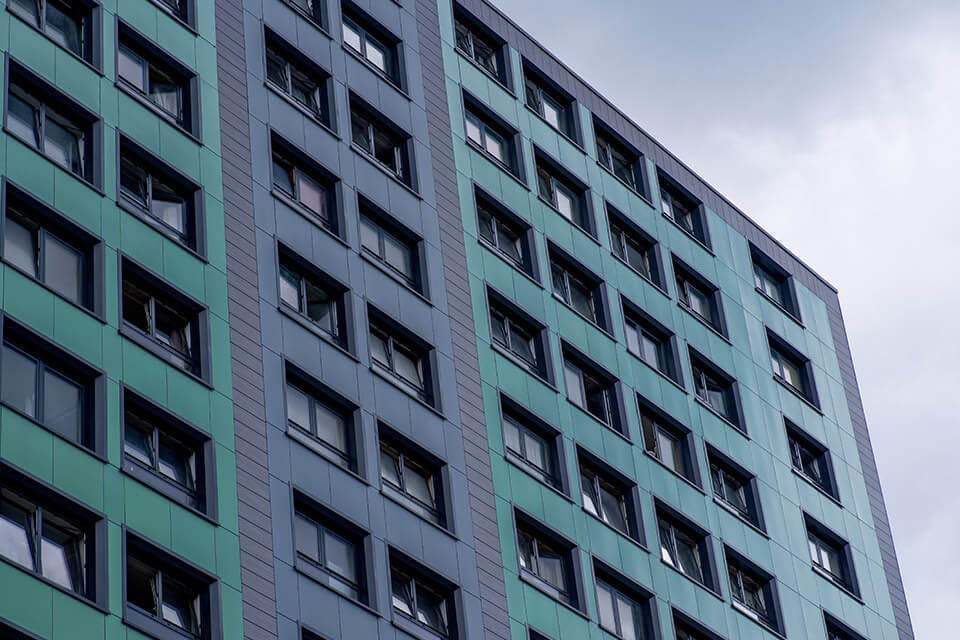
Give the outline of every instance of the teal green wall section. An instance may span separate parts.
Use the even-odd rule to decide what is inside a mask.
[[[826,638],[821,606],[872,640],[896,640],[897,632],[825,302],[798,283],[802,327],[756,293],[748,241],[713,212],[707,211],[714,254],[706,251],[597,164],[590,112],[579,107],[584,150],[569,142],[454,49],[451,3],[440,0],[443,52],[493,474],[513,639],[526,638],[527,623],[558,640],[613,638],[598,627],[590,553],[656,593],[663,638],[674,638],[669,607],[677,607],[732,640],[775,637],[731,607],[722,543],[731,546],[776,576],[788,638]],[[537,285],[478,242],[473,182],[501,200],[536,230],[535,252],[540,274],[549,274],[545,241],[547,237],[605,280],[614,328],[612,339],[556,301],[549,288]],[[526,176],[536,176],[531,142],[553,156],[590,188],[598,232],[596,240],[567,222],[537,197],[535,183],[528,189],[464,143],[461,86],[521,132]],[[578,544],[586,588],[588,619],[519,580],[512,504],[520,507]],[[568,499],[505,460],[499,418],[498,387],[561,431],[573,496]],[[637,481],[641,495],[643,525],[650,552],[583,511],[578,488],[575,448],[578,443]],[[490,348],[486,300],[487,282],[551,329],[549,342],[558,392]],[[659,497],[711,532],[722,585],[722,599],[688,580],[660,561],[652,496]],[[560,337],[586,353],[621,379],[631,444],[569,403],[563,391]],[[635,391],[653,401],[692,430],[706,494],[673,475],[642,452]],[[619,291],[678,334],[686,392],[626,351]],[[705,442],[710,443],[757,475],[769,539],[714,504],[710,492]],[[660,241],[670,297],[649,284],[611,255],[604,200],[608,201]],[[688,343],[738,379],[749,440],[694,401],[687,349]],[[802,509],[850,542],[862,594],[862,604],[814,573],[810,565]],[[788,417],[830,448],[842,502],[839,506],[792,473],[782,415]],[[730,342],[724,340],[678,306],[670,261],[671,252],[721,288]],[[822,408],[822,415],[773,380],[765,325],[810,358]],[[515,90],[523,85],[520,55],[509,51]],[[656,169],[648,159],[646,167],[650,184],[656,185]]]
[[[39,199],[57,209],[104,242],[105,322],[60,298],[8,266],[0,265],[0,303],[3,313],[106,372],[106,463],[4,407],[0,416],[0,459],[32,474],[77,501],[105,514],[108,520],[108,608],[103,612],[42,582],[5,561],[0,561],[0,617],[46,639],[142,638],[122,623],[122,526],[129,527],[219,578],[224,638],[242,638],[234,431],[227,318],[227,295],[213,1],[198,2],[195,34],[147,0],[104,0],[102,8],[102,75],[61,49],[6,10],[0,10],[0,49],[102,118],[103,193],[91,188],[6,133],[0,135],[0,173]],[[200,517],[121,472],[122,424],[120,400],[124,384],[213,437],[215,445],[218,521]],[[210,386],[204,385],[121,337],[118,331],[118,256],[120,251],[208,306],[211,365]],[[116,205],[116,143],[120,131],[204,187],[207,261],[199,259]],[[202,144],[191,139],[115,87],[116,14],[199,74]]]

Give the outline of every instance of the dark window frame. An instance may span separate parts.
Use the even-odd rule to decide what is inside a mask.
[[[399,280],[408,288],[425,298],[429,298],[428,282],[425,255],[423,249],[423,239],[365,196],[358,194],[358,232],[359,244],[358,249],[362,257],[366,258],[394,278]],[[412,274],[408,275],[387,261],[387,234],[392,239],[393,243],[403,245],[410,253],[410,261]],[[364,218],[377,227],[378,252],[374,253],[363,241],[363,222]]]
[[[664,267],[659,242],[655,237],[648,233],[608,201],[604,201],[607,215],[612,255],[662,292],[667,294],[667,287]],[[645,264],[643,268],[637,268],[629,258],[628,249],[629,245],[634,245],[634,251],[640,250],[644,254]]]
[[[372,543],[369,533],[346,517],[311,496],[304,490],[291,486],[291,529],[293,540],[294,567],[296,571],[305,575],[343,597],[366,607],[371,605],[374,600],[371,559]],[[328,532],[353,546],[353,558],[356,577],[354,581],[326,566],[324,537]],[[309,521],[317,528],[318,560],[306,556],[298,547],[296,522],[299,516]],[[345,593],[333,585],[338,582],[356,589],[356,595]]]
[[[604,280],[577,260],[566,251],[548,240],[547,245],[547,253],[550,270],[550,289],[552,297],[560,302],[574,313],[607,335],[612,336],[611,318],[606,284]],[[581,289],[590,291],[589,302],[591,309],[589,315],[576,308],[573,303],[574,283]],[[561,277],[561,283],[557,280],[558,272]],[[558,284],[562,290],[557,292]]]
[[[753,270],[755,289],[759,295],[766,299],[798,323],[802,323],[802,317],[794,277],[787,271],[753,244],[751,242],[749,247]],[[769,286],[776,286],[779,293],[780,300],[778,300],[765,289]],[[758,270],[765,273],[769,276],[769,280],[762,277]]]
[[[747,435],[748,431],[743,410],[742,400],[738,381],[718,365],[699,351],[688,345],[688,353],[693,381],[695,398],[698,403],[742,434]],[[724,398],[723,402],[728,405],[726,414],[714,405],[710,397],[711,392],[717,392],[711,387],[721,387],[719,391]]]
[[[160,640],[182,640],[186,638],[198,638],[202,640],[215,640],[221,637],[222,627],[220,600],[220,583],[217,577],[184,558],[162,547],[152,540],[124,525],[122,529],[122,584],[123,622],[137,630]],[[151,613],[130,602],[128,590],[130,579],[129,563],[132,555],[135,561],[159,573],[161,581],[164,569],[176,582],[187,583],[197,590],[197,599],[201,630],[199,635],[187,632],[162,619],[159,615]],[[144,561],[145,556],[150,558],[151,562]]]
[[[562,434],[547,422],[500,390],[498,393],[503,451],[507,460],[515,464],[540,481],[568,497],[570,490],[566,470],[566,459]],[[553,470],[542,468],[530,461],[526,450],[527,444],[525,436],[529,433],[542,441],[546,450],[548,466],[552,466]],[[515,451],[508,445],[505,431],[508,422],[517,427],[521,451]]]
[[[412,135],[384,115],[356,94],[350,91],[348,99],[350,122],[350,146],[379,169],[389,176],[416,193],[418,188],[414,142]],[[396,167],[392,168],[377,157],[376,141],[378,132],[393,138],[395,143],[392,147],[394,160]],[[365,123],[364,128],[368,146],[364,146],[355,139],[360,121]]]
[[[445,461],[380,419],[377,423],[378,463],[381,492],[422,518],[448,531],[452,531],[451,497],[449,493],[449,482],[447,478],[447,465]],[[408,490],[405,474],[408,459],[412,460],[413,465],[426,473],[416,472],[419,477],[426,478],[433,492],[435,504],[431,505],[418,498]],[[383,457],[385,453],[397,462],[399,486],[383,476]]]
[[[692,431],[657,405],[637,392],[636,398],[641,427],[642,446],[645,453],[670,472],[695,486],[698,490],[702,490],[702,479],[694,436]],[[676,453],[678,460],[665,461],[663,457],[665,453],[661,451],[660,437],[666,438],[677,446]],[[682,469],[674,468],[679,460]]]
[[[523,85],[523,100],[526,107],[544,122],[577,147],[582,148],[582,134],[578,109],[578,104],[575,98],[563,89],[546,74],[539,69],[526,58],[522,57],[521,62]],[[559,113],[560,126],[555,126],[548,120],[544,108],[545,99],[554,103],[556,109]]]
[[[602,167],[623,185],[647,202],[650,202],[650,189],[647,177],[645,156],[611,127],[599,119],[596,115],[592,115],[591,120],[593,126],[597,164]],[[624,163],[624,169],[627,173],[628,180],[618,174],[614,152],[622,156]]]
[[[7,53],[4,57],[5,73],[3,130],[23,144],[42,156],[52,164],[91,187],[102,196],[104,176],[103,120],[68,96]],[[45,153],[44,146],[43,124],[49,105],[54,105],[54,121],[60,120],[65,121],[60,127],[67,131],[73,129],[80,132],[78,151],[82,157],[80,173],[76,172]],[[14,86],[29,99],[25,102],[34,109],[40,109],[42,114],[41,124],[32,123],[34,140],[30,141],[13,132],[10,126],[10,96]]]
[[[628,352],[662,375],[666,377],[680,387],[684,388],[684,381],[679,349],[679,340],[675,333],[621,293],[620,298],[624,322],[625,342]],[[655,363],[650,362],[643,353],[638,353],[631,345],[629,324],[637,327],[638,345],[642,345],[640,340],[645,337],[655,343]]]
[[[789,343],[767,327],[766,333],[774,379],[815,408],[819,412],[820,404],[812,361]],[[799,387],[782,374],[787,370],[784,362],[794,368],[799,378]]]
[[[797,423],[784,416],[788,448],[792,471],[836,502],[840,502],[839,488],[829,448],[817,440],[800,427]],[[814,477],[804,469],[802,452],[800,446],[804,447],[813,455],[809,459],[817,465],[820,478]]]
[[[522,148],[522,139],[519,130],[490,108],[466,89],[462,89],[462,103],[465,125],[465,138],[466,144],[526,186],[525,166]],[[487,136],[491,134],[502,141],[504,158],[501,159],[487,149],[485,142]],[[476,141],[470,135],[470,123],[480,131],[481,141]]]
[[[491,346],[522,368],[533,374],[549,385],[553,387],[553,366],[549,341],[549,331],[545,324],[534,318],[521,307],[487,283],[486,290]],[[528,335],[533,359],[529,360],[513,346],[514,340],[518,337],[522,338],[524,333]],[[503,339],[498,339],[494,329],[495,320],[502,318]]]
[[[726,564],[728,583],[731,594],[731,605],[735,610],[781,637],[785,636],[784,621],[780,604],[776,577],[728,545],[723,544]],[[761,612],[746,603],[746,593],[742,580],[744,576],[749,578],[759,587],[763,594],[765,612]],[[740,574],[734,583],[734,573]],[[737,590],[741,593],[740,598],[736,594]]]
[[[270,135],[270,193],[275,197],[316,226],[340,240],[344,238],[343,211],[343,187],[339,178],[305,151],[271,130]],[[298,180],[302,176],[322,190],[322,212],[316,211],[301,200],[300,188]],[[282,168],[289,179],[294,192],[290,193],[285,187],[278,184],[277,166]]]
[[[713,536],[710,531],[661,499],[655,497],[654,505],[661,562],[712,593],[719,596],[721,592],[720,577],[714,552]],[[678,533],[687,537],[689,542],[696,548],[696,560],[699,576],[691,575],[683,568],[681,559],[674,563],[666,558],[671,554],[679,559],[680,554],[677,538]],[[668,527],[666,540],[664,538],[664,524]]]
[[[601,628],[617,637],[624,637],[619,634],[623,623],[619,614],[619,607],[614,608],[617,629],[611,629],[600,620],[601,615],[600,611],[599,596],[600,582],[611,592],[612,597],[618,596],[627,600],[639,616],[641,628],[635,630],[635,638],[650,639],[660,638],[660,622],[656,595],[636,582],[616,568],[593,556],[592,565],[594,576],[594,586],[598,609],[597,622]]]
[[[805,511],[802,514],[808,542],[808,549],[811,555],[812,567],[814,571],[858,600],[860,599],[861,593],[851,544],[845,539]],[[822,559],[813,556],[815,546],[819,557],[821,546],[826,546],[838,556],[839,567],[837,567],[838,573],[823,565]]]
[[[36,568],[38,556],[42,555],[39,543],[41,536],[40,528],[35,527],[29,532],[34,540],[31,545],[35,568],[29,568],[8,557],[0,555],[1,560],[41,581],[90,605],[105,613],[108,606],[108,521],[104,514],[81,503],[28,472],[4,461],[0,463],[0,488],[28,501],[38,510],[33,513],[35,518],[42,518],[43,510],[50,510],[56,517],[79,530],[82,536],[84,585],[81,593],[42,575],[42,557],[40,570]],[[1,623],[0,631],[4,631]]]
[[[119,207],[131,214],[164,236],[185,248],[202,260],[206,259],[206,238],[205,191],[204,187],[169,164],[122,132],[118,131],[116,150],[116,201]],[[184,233],[169,225],[151,212],[153,182],[158,179],[178,190],[175,195],[183,199],[184,207]],[[142,201],[122,187],[123,158],[129,157],[135,166],[143,170],[147,180],[147,202]]]
[[[704,324],[724,340],[729,342],[727,325],[721,290],[718,286],[703,276],[675,255],[671,254],[674,274],[674,281],[677,291],[678,304],[691,315]],[[708,315],[704,315],[694,308],[690,301],[691,297],[690,286],[704,299],[707,306]]]
[[[712,495],[715,502],[719,502],[735,516],[745,521],[762,532],[766,533],[766,528],[760,496],[757,476],[749,471],[715,446],[707,442],[706,446],[707,460],[710,472]],[[722,478],[718,479],[718,470],[741,483],[746,507],[746,512],[740,510],[731,500],[726,497],[727,487]],[[718,489],[718,480],[720,484]]]
[[[623,408],[622,393],[622,386],[619,378],[598,364],[581,351],[566,341],[561,339],[562,362],[564,373],[564,385],[568,402],[625,439],[630,440],[629,425]],[[604,385],[602,389],[605,416],[599,416],[588,409],[589,403],[584,375],[595,379],[596,383]],[[580,387],[578,392],[583,396],[584,406],[575,402],[568,387],[568,365],[577,370]]]
[[[363,459],[358,431],[359,427],[359,414],[357,405],[309,373],[306,369],[288,358],[284,362],[283,373],[284,395],[284,431],[292,438],[332,464],[356,475],[361,472]],[[321,437],[317,420],[317,404],[324,411],[343,421],[344,450],[339,449],[336,443],[332,443]],[[309,414],[310,425],[299,425],[290,416],[288,390],[291,386],[301,394],[307,397],[307,409]]]
[[[213,438],[182,418],[163,408],[124,384],[121,388],[121,405],[122,427],[126,429],[128,410],[139,411],[149,415],[152,430],[153,454],[157,456],[157,440],[160,434],[170,437],[178,444],[192,451],[194,479],[195,486],[192,492],[193,503],[188,489],[159,471],[156,467],[150,468],[141,461],[135,460],[124,452],[125,447],[121,447],[121,471],[191,511],[196,512],[213,521],[217,521],[219,509],[215,452],[216,444]]]
[[[509,48],[506,41],[476,18],[458,3],[454,2],[453,7],[453,19],[455,50],[462,55],[505,89],[512,94],[512,70],[510,66]],[[492,56],[495,60],[495,71],[488,68],[479,58],[476,44],[478,40],[490,49]],[[458,26],[462,26],[465,33],[465,42],[461,42]]]
[[[328,71],[308,57],[273,30],[264,26],[264,82],[266,86],[331,131],[336,132],[336,112],[332,86],[332,76]],[[296,97],[293,91],[294,73],[314,82],[316,110]],[[270,77],[270,66],[271,50],[282,58],[285,86],[281,86]]]
[[[403,41],[358,6],[348,0],[341,0],[341,37],[343,48],[359,61],[401,92],[405,92],[407,87],[403,46]],[[369,59],[366,50],[371,40],[375,43],[375,47],[383,49],[386,69],[381,68]],[[347,43],[343,31],[348,28],[359,35],[361,51]]]
[[[538,199],[549,207],[556,213],[595,240],[597,236],[596,216],[593,209],[591,191],[590,187],[563,167],[561,163],[550,156],[538,146],[534,145],[534,162],[536,177],[536,190]],[[560,210],[558,191],[566,191],[573,208],[570,218]],[[550,192],[544,193],[545,187]]]
[[[104,245],[101,239],[74,222],[69,216],[37,198],[5,176],[0,179],[2,205],[0,219],[0,255],[5,263],[60,297],[92,314],[101,322],[105,322]],[[35,277],[28,274],[10,260],[5,252],[6,224],[11,209],[17,209],[23,214],[44,233],[52,236],[61,243],[68,245],[81,255],[80,285],[82,289],[80,301],[73,301],[39,278],[39,274]],[[42,264],[43,258],[38,254],[36,260]]]
[[[643,525],[640,490],[637,482],[605,461],[599,456],[578,444],[576,447],[581,505],[585,511],[611,528],[646,549],[647,542]],[[622,514],[627,530],[623,530],[611,523],[604,514],[606,510],[601,493],[601,482],[606,484],[618,492],[623,508]],[[588,508],[585,501],[584,466],[593,476],[593,494],[590,499],[600,509],[596,513]]]
[[[81,49],[79,53],[62,44],[57,38],[47,32],[45,28],[47,23],[46,6],[49,0],[26,0],[34,3],[36,14],[29,17],[19,12],[12,3],[7,3],[7,9],[13,15],[54,43],[59,47],[87,65],[101,75],[103,66],[102,53],[102,9],[100,3],[96,0],[80,0],[74,3],[80,8],[74,14],[80,14],[81,26]]]
[[[282,312],[295,318],[311,330],[340,348],[352,353],[355,341],[352,320],[352,308],[350,291],[347,286],[330,276],[294,250],[277,240],[277,249],[278,306]],[[319,321],[310,316],[308,310],[309,306],[308,285],[319,290],[331,298],[327,304],[331,305],[331,329],[321,325]],[[283,281],[291,282],[284,274],[285,271],[297,279],[297,306],[292,305],[283,295]]]
[[[72,439],[43,422],[40,417],[34,417],[2,400],[4,406],[52,434],[82,449],[102,461],[106,461],[106,374],[73,353],[4,314],[0,314],[0,331],[3,347],[11,346],[22,354],[41,364],[36,373],[35,394],[35,412],[43,407],[42,377],[44,369],[49,368],[57,375],[81,387],[81,431],[79,440]]]
[[[118,325],[120,334],[179,371],[210,388],[212,378],[209,309],[199,301],[123,253],[118,251]],[[184,354],[157,336],[157,315],[155,311],[157,301],[164,302],[167,309],[186,320],[188,329],[189,352]],[[146,317],[150,329],[146,332],[124,317],[124,290],[127,281],[148,297],[151,312]]]
[[[201,83],[198,73],[183,63],[134,27],[117,16],[115,20],[115,50],[114,81],[115,86],[170,124],[196,141],[202,141],[202,124],[200,89]],[[150,78],[155,70],[167,76],[177,84],[178,93],[177,97],[179,113],[172,113],[152,100],[149,93]],[[143,82],[147,87],[146,92],[121,76],[119,66],[120,48],[125,48],[140,59],[143,70]]]
[[[703,202],[675,179],[670,176],[661,168],[657,166],[657,173],[659,209],[663,216],[699,245],[712,253],[711,238],[706,209]],[[684,209],[690,217],[690,226],[686,225],[681,219],[677,219],[675,212],[678,204],[682,204]]]
[[[388,544],[387,551],[388,572],[391,582],[391,621],[406,632],[418,638],[441,638],[445,640],[459,640],[461,610],[459,586],[451,580]],[[417,619],[415,614],[419,609],[419,601],[417,590],[426,589],[442,599],[445,629],[441,630]],[[397,598],[393,591],[394,581],[400,578],[411,587],[410,594],[412,598],[412,615],[399,610],[394,603]]]
[[[534,228],[496,198],[474,182],[473,188],[478,227],[478,240],[513,267],[519,270],[539,285],[540,277],[536,255]],[[506,250],[502,248],[501,227],[516,235],[519,245],[520,260],[518,261]],[[491,220],[491,231],[492,239],[487,237],[484,232],[483,214],[481,210],[487,210]]]
[[[381,311],[367,304],[368,349],[371,368],[385,375],[391,380],[395,380],[394,384],[419,401],[439,412],[440,406],[439,387],[437,379],[436,348]],[[393,360],[398,344],[402,351],[406,352],[405,357],[414,362],[424,385],[420,387],[399,373]],[[386,355],[391,362],[387,363],[375,360],[371,344],[371,334],[375,332],[379,333],[381,342],[385,343]]]
[[[583,613],[587,608],[579,548],[576,543],[557,532],[538,519],[514,505],[512,512],[512,521],[518,570],[520,579],[560,603]],[[522,567],[521,537],[524,531],[537,545],[531,548],[535,563],[539,566],[541,554],[540,545],[549,544],[556,549],[555,554],[559,557],[561,578],[564,583],[562,588],[554,584],[539,574],[537,569]]]

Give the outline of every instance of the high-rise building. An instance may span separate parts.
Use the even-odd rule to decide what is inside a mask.
[[[0,18],[3,79],[0,406],[0,635],[17,639],[548,640],[715,640],[720,639],[909,640],[913,635],[836,290],[485,0],[8,0]]]

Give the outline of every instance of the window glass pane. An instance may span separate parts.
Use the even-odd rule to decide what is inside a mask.
[[[741,483],[728,473],[722,473],[725,499],[733,506],[742,512],[746,513],[748,509],[745,492],[744,484]]]
[[[183,116],[180,102],[181,94],[179,83],[175,78],[151,65],[149,69],[150,83],[149,92],[151,100],[160,108],[179,120]]]
[[[585,399],[581,385],[581,371],[569,363],[565,363],[564,374],[568,398],[575,404],[585,408]]]
[[[586,400],[586,409],[595,417],[606,423],[609,419],[608,410],[607,388],[597,380],[589,376],[585,375],[583,377]]]
[[[315,403],[315,416],[317,427],[317,437],[329,444],[345,455],[347,452],[346,424],[343,416],[320,403]]]
[[[680,465],[679,447],[676,439],[671,436],[663,430],[658,428],[656,432],[658,459],[675,472],[682,473],[682,465]]]
[[[11,501],[9,494],[4,493],[0,499],[0,554],[9,559],[31,570],[35,569],[32,539],[33,533],[33,514]]]
[[[358,28],[348,21],[344,20],[343,25],[343,37],[344,43],[358,52],[362,52],[362,45],[361,36]]]
[[[272,173],[274,186],[291,197],[295,197],[294,172],[293,166],[274,156]]]
[[[506,146],[505,140],[498,134],[487,128],[485,138],[485,150],[502,163],[506,163],[507,159]]]
[[[82,388],[48,369],[44,371],[43,406],[43,416],[44,422],[47,426],[70,440],[79,441],[81,437],[82,409]]]
[[[597,602],[599,622],[604,628],[611,630],[616,631],[617,627],[617,620],[615,610],[613,594],[605,584],[597,582]]]
[[[320,562],[319,547],[319,535],[316,523],[300,513],[295,513],[294,531],[296,547],[297,552],[318,563]]]
[[[37,277],[38,253],[38,242],[37,227],[25,220],[8,211],[4,233],[4,258],[33,277]]]
[[[125,156],[121,158],[121,171],[120,180],[122,193],[144,208],[148,207],[148,176],[145,170],[134,162],[131,158]]]
[[[503,432],[504,444],[506,448],[515,454],[522,456],[521,433],[520,428],[508,417],[503,420]]]
[[[620,531],[626,533],[628,532],[628,527],[625,516],[625,507],[622,496],[611,487],[601,481],[600,490],[600,496],[602,504],[604,521]]]
[[[162,182],[154,176],[153,181],[152,200],[150,204],[151,214],[165,224],[181,234],[186,234],[187,205],[184,197],[177,191]]]
[[[558,184],[556,187],[556,206],[560,213],[569,220],[579,222],[575,220],[576,208],[576,199],[573,193],[562,186]]]
[[[445,634],[447,629],[446,610],[446,605],[445,600],[441,595],[426,587],[421,583],[417,583],[417,619],[428,626],[440,632]]]
[[[307,432],[311,432],[310,421],[310,400],[307,395],[295,387],[288,384],[286,391],[287,416],[288,420]]]
[[[527,461],[538,468],[548,472],[550,471],[550,459],[548,447],[545,441],[536,435],[529,431],[525,431],[523,435]]]
[[[621,628],[620,637],[624,640],[635,640],[638,636],[639,617],[636,606],[624,597],[620,596],[617,599],[617,607]]]
[[[566,582],[565,577],[564,564],[562,555],[541,540],[538,541],[539,551],[538,575],[549,584],[561,591],[566,591]]]
[[[155,323],[156,336],[160,341],[173,349],[185,358],[189,358],[191,349],[190,338],[190,323],[184,315],[155,299],[154,309],[156,314]]]
[[[47,0],[46,7],[46,32],[55,42],[78,55],[82,55],[82,21],[72,15],[73,11],[55,0]]]
[[[556,128],[561,130],[562,107],[544,94],[542,103],[543,109],[543,115],[546,121]]]
[[[279,272],[279,288],[281,301],[289,305],[295,309],[300,310],[300,276],[284,265],[280,265]]]
[[[124,321],[132,325],[144,333],[149,333],[151,330],[151,297],[130,282],[123,282],[122,316]]]
[[[40,24],[38,9],[38,0],[8,0],[7,4],[8,8],[16,14],[24,18],[35,26],[39,28]]]
[[[366,49],[365,54],[368,61],[385,73],[389,73],[388,64],[388,51],[387,47],[375,40],[368,34],[366,36]]]
[[[595,483],[596,479],[593,473],[585,469],[581,468],[581,478],[582,496],[584,504],[584,508],[590,513],[598,517],[600,516],[600,505],[599,498],[596,494],[597,489]]]
[[[506,320],[504,316],[494,311],[490,315],[490,322],[491,336],[494,341],[495,342],[505,347],[509,346],[508,345],[507,331],[506,324]]]
[[[534,550],[534,546],[535,542],[530,534],[524,531],[518,531],[518,545],[519,549],[518,556],[518,560],[521,568],[530,571],[536,571],[536,558]]]
[[[458,19],[455,20],[455,29],[456,47],[467,53],[471,53],[471,34],[469,28],[462,22]]]
[[[117,73],[119,78],[125,81],[143,93],[146,93],[145,78],[145,62],[142,58],[127,47],[121,43],[118,50],[117,63]]]
[[[82,173],[82,164],[79,133],[75,132],[72,128],[60,123],[50,116],[48,111],[45,123],[44,151],[48,157],[75,173]]]
[[[570,296],[570,305],[577,311],[588,318],[595,321],[593,292],[586,284],[572,277],[568,277]]]
[[[395,573],[391,578],[392,598],[393,607],[404,614],[411,617],[413,616],[413,598],[411,584],[408,579]]]
[[[479,122],[473,115],[468,113],[465,118],[465,127],[467,138],[479,145],[483,146],[483,139],[482,126]]]
[[[380,229],[375,223],[365,216],[361,215],[360,220],[360,236],[361,246],[372,252],[376,255],[380,255],[379,241],[380,233]]]
[[[153,615],[158,615],[157,602],[158,595],[157,582],[157,571],[134,558],[128,558],[126,583],[128,602]]]
[[[399,460],[396,455],[381,448],[380,457],[381,475],[382,479],[399,488],[401,487]]]
[[[554,196],[553,179],[543,168],[538,167],[537,176],[538,191],[540,196],[547,200],[549,202],[553,203]]]
[[[703,581],[702,571],[697,543],[687,534],[679,529],[675,529],[678,556],[679,564],[678,568],[685,574],[701,582]]]
[[[124,443],[124,453],[151,468],[154,466],[152,436],[150,431],[146,431],[132,424],[129,418],[125,426]]]
[[[299,198],[300,202],[309,209],[322,217],[326,218],[326,209],[325,202],[326,190],[318,183],[305,175],[298,170],[296,174]]]
[[[395,173],[399,173],[398,156],[401,151],[402,142],[388,132],[381,128],[375,127],[373,131],[373,152],[376,159],[385,166]]]
[[[287,83],[286,62],[281,54],[269,46],[266,53],[266,61],[267,79],[285,91],[291,91]]]
[[[82,593],[84,589],[81,560],[81,552],[82,536],[79,532],[63,523],[55,523],[48,517],[44,517],[41,544],[41,563],[44,577],[68,589]]]
[[[409,458],[405,458],[404,477],[405,485],[407,493],[421,502],[432,507],[435,506],[435,499],[433,487],[433,478],[429,471],[419,465],[411,462]]]
[[[2,400],[7,404],[31,417],[36,417],[36,405],[37,365],[34,360],[4,345],[2,356],[2,373],[0,373],[0,382],[2,382]]]
[[[419,358],[410,352],[395,344],[393,356],[395,371],[399,376],[419,389],[424,389],[424,382],[421,370],[421,362]]]
[[[192,453],[185,447],[160,434],[159,441],[158,470],[165,476],[185,487],[192,490],[194,486],[194,477]]]
[[[384,233],[384,260],[397,270],[409,278],[413,278],[413,261],[411,249],[401,241],[388,233]]]
[[[640,341],[640,329],[631,319],[625,319],[625,332],[628,350],[639,355],[641,354]]]
[[[7,126],[12,133],[34,147],[39,146],[39,130],[37,120],[37,113],[32,105],[17,95],[11,89],[8,99],[8,111]]]
[[[163,579],[163,587],[162,618],[167,621],[185,630],[195,633],[199,630],[199,623],[196,613],[196,594],[185,585],[171,579],[165,575]]]
[[[305,285],[306,293],[306,312],[309,318],[332,335],[337,336],[339,332],[337,313],[337,304],[338,298],[326,290],[307,280]]]
[[[537,360],[533,337],[528,334],[514,323],[510,323],[511,333],[510,345],[513,352],[528,363],[535,366],[537,364]]]
[[[495,49],[481,37],[474,34],[474,59],[492,75],[499,77],[498,62]]]
[[[659,359],[659,349],[660,343],[654,339],[651,335],[645,332],[641,332],[640,349],[641,358],[646,362],[655,368],[660,369]]]
[[[356,556],[356,549],[354,544],[344,538],[325,529],[323,537],[324,547],[324,563],[327,568],[353,583],[358,583]]]
[[[291,88],[293,97],[299,102],[315,113],[319,113],[320,109],[317,99],[318,91],[318,84],[305,75],[296,70],[292,70]]]
[[[371,330],[369,341],[371,359],[386,368],[391,369],[391,362],[387,340],[386,336]]]
[[[45,237],[45,265],[44,282],[65,297],[75,302],[81,302],[82,295],[81,282],[82,255],[73,248],[48,233]]]

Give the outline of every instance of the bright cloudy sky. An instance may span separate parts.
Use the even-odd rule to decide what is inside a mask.
[[[952,401],[960,389],[960,281],[956,264],[960,255],[960,4],[954,0],[807,0],[803,2],[672,0],[593,0],[585,13],[583,0],[553,0],[546,12],[544,0],[495,0],[513,19],[839,289],[917,638],[956,637],[957,606],[960,602],[960,555],[954,552],[960,532],[960,495],[955,489],[960,427]]]

